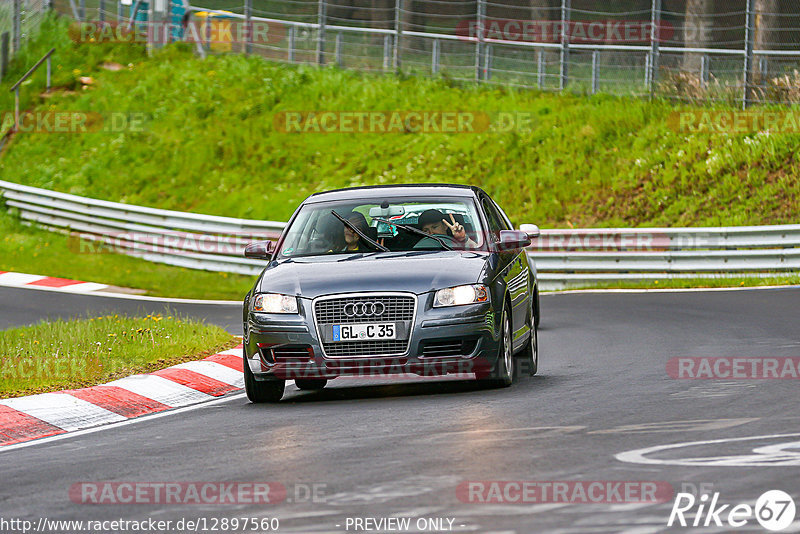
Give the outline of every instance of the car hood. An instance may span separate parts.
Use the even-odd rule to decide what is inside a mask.
[[[455,251],[414,251],[407,252],[373,253],[349,255],[336,255],[286,259],[272,265],[265,270],[257,285],[257,291],[280,293],[308,298],[337,293],[367,291],[407,291],[419,294],[452,286],[482,281],[486,276],[490,255],[485,252]]]

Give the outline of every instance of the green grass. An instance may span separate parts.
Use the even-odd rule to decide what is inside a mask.
[[[171,297],[206,299],[241,300],[252,285],[254,277],[194,270],[154,263],[128,256],[106,253],[81,253],[64,235],[23,226],[12,216],[0,210],[0,270],[62,277],[86,281],[94,281],[129,288],[144,288],[149,295]]]
[[[95,385],[135,373],[146,372],[202,357],[234,346],[238,341],[221,328],[177,316],[150,315],[143,317],[106,316],[69,320],[59,320],[0,331],[0,398]]]
[[[426,182],[455,182],[482,186],[503,206],[515,223],[532,222],[544,227],[612,227],[737,225],[793,223],[800,209],[800,136],[787,134],[676,133],[667,126],[670,113],[691,107],[624,97],[557,94],[457,83],[445,78],[365,74],[357,72],[270,63],[256,57],[226,55],[197,59],[186,45],[171,46],[147,58],[142,46],[75,44],[66,37],[65,22],[49,20],[27,57],[56,43],[56,85],[69,89],[40,99],[41,76],[23,89],[27,109],[83,110],[104,113],[147,113],[145,129],[81,134],[21,134],[10,140],[0,161],[3,179],[75,194],[142,205],[229,216],[283,221],[307,195],[320,190],[360,185]],[[245,276],[225,287],[219,275],[161,267],[111,256],[85,258],[64,256],[64,248],[51,243],[52,259],[33,262],[31,252],[42,247],[43,235],[19,229],[13,241],[0,242],[0,270],[24,270],[143,288],[175,296],[240,295],[247,286]],[[272,125],[277,111],[435,110],[521,113],[531,118],[531,128],[468,134],[284,134]],[[101,68],[102,62],[132,65],[114,73]],[[80,90],[79,76],[92,76],[94,84]],[[8,106],[9,93],[0,89],[0,102]]]
[[[18,182],[87,196],[159,207],[250,218],[286,220],[298,203],[310,193],[331,188],[379,183],[454,182],[479,185],[488,190],[517,222],[533,222],[545,226],[615,226],[753,224],[793,222],[800,207],[800,168],[794,157],[800,145],[799,135],[679,134],[669,129],[667,119],[676,108],[668,103],[607,96],[583,97],[450,83],[444,79],[359,74],[355,72],[268,63],[258,58],[228,55],[197,59],[186,46],[173,46],[116,73],[97,68],[101,62],[133,57],[134,46],[117,45],[100,54],[101,45],[78,45],[66,40],[56,56],[62,83],[74,84],[74,69],[96,80],[90,89],[51,96],[40,108],[150,114],[144,131],[101,132],[86,134],[30,134],[13,137],[0,163],[0,173]],[[273,128],[274,113],[289,110],[420,110],[505,111],[531,114],[533,127],[523,131],[460,134],[284,134]]]

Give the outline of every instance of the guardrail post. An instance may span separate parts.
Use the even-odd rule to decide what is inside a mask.
[[[701,86],[704,90],[707,86],[710,78],[709,74],[710,70],[710,57],[704,54],[701,58],[701,67],[700,78]]]
[[[13,0],[13,19],[12,24],[14,53],[16,54],[19,50],[21,46],[21,0]]]
[[[658,75],[660,54],[660,37],[661,15],[661,6],[662,0],[652,0],[651,11],[651,24],[650,43],[651,49],[649,53],[649,63],[646,76],[651,98],[654,94],[658,79]]]
[[[743,69],[743,87],[742,104],[744,110],[750,105],[750,89],[752,85],[753,56],[755,33],[755,11],[753,8],[753,0],[746,0],[746,14],[745,37],[744,62]]]
[[[767,84],[767,80],[769,75],[768,60],[768,56],[761,56],[759,59],[759,70],[760,76],[759,85],[763,88],[765,88]]]
[[[245,54],[249,55],[252,51],[252,0],[244,0],[245,31]]]
[[[431,71],[433,75],[437,74],[439,70],[440,41],[438,39],[434,39],[432,45],[432,56]]]
[[[294,63],[295,47],[295,36],[296,28],[294,25],[290,25],[288,32],[288,38],[287,59],[289,63]]]
[[[4,78],[8,70],[9,55],[10,35],[8,31],[4,31],[0,37],[0,81]]]
[[[598,74],[598,61],[599,53],[596,49],[592,53],[592,59],[591,82],[591,94],[597,94],[599,85]]]
[[[491,77],[492,61],[492,45],[487,43],[484,47],[484,66],[483,79],[488,81]]]
[[[101,23],[105,21],[105,0],[99,0],[98,15],[98,19]]]
[[[540,89],[544,88],[545,80],[545,68],[546,68],[544,60],[544,51],[540,49],[537,52],[537,82]]]
[[[80,15],[77,7],[74,0],[69,0],[69,4],[74,18],[78,22],[80,18]]]
[[[79,7],[79,17],[81,22],[87,21],[86,20],[86,1],[84,0],[80,0]]]
[[[383,69],[384,71],[389,69],[392,61],[391,36],[390,34],[385,34],[383,42]]]
[[[402,20],[403,0],[395,0],[394,40],[393,57],[393,62],[392,62],[394,70],[399,70],[401,66],[401,48],[402,26]]]
[[[49,92],[51,87],[52,67],[52,60],[51,56],[48,56],[46,62],[46,92]]]
[[[325,35],[326,13],[326,0],[318,0],[318,24],[317,47],[317,65],[324,65],[325,61]]]
[[[124,8],[121,0],[117,0],[117,5],[116,20],[118,24],[123,20],[123,10]]]
[[[335,57],[336,65],[340,67],[342,66],[342,32],[337,32],[335,39]]]
[[[560,39],[561,43],[560,64],[560,89],[563,90],[567,87],[569,79],[569,36],[570,12],[571,0],[562,0],[561,9],[561,30]]]
[[[477,31],[477,39],[475,47],[475,76],[476,80],[481,80],[481,55],[484,42],[485,15],[486,9],[485,4],[485,0],[477,0],[477,23],[476,27]]]

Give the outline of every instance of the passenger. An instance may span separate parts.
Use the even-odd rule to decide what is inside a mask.
[[[480,246],[476,242],[467,236],[464,226],[456,221],[452,213],[449,216],[449,223],[441,211],[434,209],[429,209],[420,214],[417,224],[420,229],[432,235],[451,237],[460,247],[470,249],[478,248]]]

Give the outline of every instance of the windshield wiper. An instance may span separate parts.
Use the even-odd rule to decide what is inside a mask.
[[[452,246],[448,244],[440,237],[429,233],[412,226],[408,226],[403,224],[394,223],[384,219],[376,217],[372,219],[404,230],[410,233],[420,235],[431,238],[435,240],[441,244],[445,249],[449,250],[453,250]]]
[[[331,214],[337,218],[351,230],[355,233],[361,238],[372,245],[379,250],[385,252],[389,252],[390,250],[384,246],[378,243],[367,236],[350,222],[338,214],[335,210],[331,210]]]

